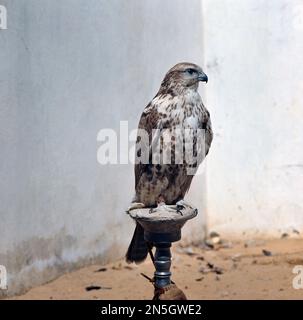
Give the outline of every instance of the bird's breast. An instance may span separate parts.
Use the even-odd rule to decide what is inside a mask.
[[[200,95],[196,92],[191,91],[187,95],[179,96],[171,96],[169,95],[158,97],[153,101],[157,106],[157,110],[161,118],[163,124],[163,128],[198,129],[203,121],[203,104]]]

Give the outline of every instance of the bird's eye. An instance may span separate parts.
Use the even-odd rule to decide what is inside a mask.
[[[188,69],[186,69],[186,72],[190,74],[191,75],[195,73],[197,71],[191,68]]]

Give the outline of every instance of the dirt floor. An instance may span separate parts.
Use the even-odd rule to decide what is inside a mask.
[[[294,266],[303,264],[303,240],[286,238],[268,241],[260,240],[252,240],[240,242],[232,242],[226,241],[215,244],[210,247],[205,244],[199,247],[182,247],[177,244],[173,245],[172,278],[185,293],[188,299],[303,299],[303,289],[294,289],[292,285],[293,280],[296,275],[292,273]],[[142,272],[149,276],[153,275],[153,265],[149,259],[141,265],[129,265],[122,261],[102,266],[96,264],[62,276],[54,281],[32,289],[22,296],[13,297],[13,299],[151,299],[153,295],[153,285],[140,274]]]

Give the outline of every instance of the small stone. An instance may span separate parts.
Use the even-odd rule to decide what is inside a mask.
[[[264,249],[263,248],[262,253],[266,256],[272,256],[272,255],[271,251]]]
[[[195,281],[199,282],[203,280],[205,278],[203,277],[195,279]]]
[[[112,266],[112,269],[115,270],[121,270],[122,268],[122,264],[120,263],[117,265]]]
[[[124,266],[124,269],[133,270],[133,267],[128,265]]]
[[[210,232],[209,236],[212,238],[216,237],[220,237],[220,236],[217,232],[213,231],[211,232]]]
[[[201,267],[199,270],[199,272],[204,273],[204,274],[212,272],[213,271],[209,268]]]
[[[231,260],[237,262],[235,261],[240,261],[241,254],[239,253],[235,254],[231,257]]]
[[[220,237],[215,237],[211,238],[213,244],[219,244],[221,241]]]
[[[218,274],[223,274],[223,269],[218,267],[215,267],[214,270],[215,273]]]
[[[195,258],[198,260],[204,261],[205,260],[203,256],[199,256]]]
[[[223,269],[218,267],[213,264],[209,262],[207,263],[207,267],[201,267],[199,270],[199,272],[206,273],[215,272],[213,273],[219,274],[223,274]]]
[[[198,254],[194,252],[192,247],[188,247],[183,249],[183,253],[188,254],[186,255],[193,256]]]
[[[205,242],[206,246],[209,248],[213,249],[214,248],[214,244],[211,239],[206,239]]]
[[[216,232],[214,231],[210,233],[208,238],[205,240],[205,244],[209,247],[213,249],[215,248],[215,246],[221,243],[221,239],[219,234]]]
[[[109,290],[113,288],[109,287],[103,287],[96,285],[93,285],[89,286],[85,288],[87,292],[88,291],[97,290],[104,289]]]
[[[85,288],[87,290],[85,291],[99,290],[101,289],[101,286],[100,286],[93,285],[89,286]]]
[[[213,244],[217,244],[221,242],[221,240],[220,235],[216,232],[211,232],[209,236]]]

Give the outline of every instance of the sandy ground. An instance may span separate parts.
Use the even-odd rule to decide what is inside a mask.
[[[172,278],[185,293],[188,299],[303,299],[303,289],[294,289],[292,285],[293,278],[297,275],[291,273],[295,265],[303,265],[303,240],[287,238],[267,241],[258,240],[227,242],[222,245],[217,245],[211,249],[204,245],[200,247],[182,247],[176,244],[173,247],[173,257]],[[151,299],[153,295],[153,285],[140,274],[142,272],[152,277],[153,267],[149,260],[139,265],[127,265],[123,260],[103,266],[93,265],[62,276],[54,281],[32,289],[23,295],[12,298],[14,299]],[[95,290],[86,290],[88,286],[96,286]]]

